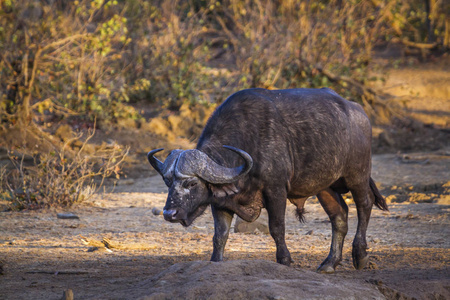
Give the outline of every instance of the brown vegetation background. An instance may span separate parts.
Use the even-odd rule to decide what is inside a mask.
[[[330,87],[346,98],[363,104],[373,121],[380,124],[389,124],[402,118],[402,125],[409,124],[392,102],[389,94],[377,88],[385,79],[382,69],[386,64],[411,64],[406,57],[415,57],[412,63],[448,58],[450,6],[447,1],[384,1],[380,0],[324,1],[263,1],[241,0],[217,1],[102,1],[62,1],[1,0],[0,8],[0,120],[1,146],[16,162],[14,168],[20,173],[15,182],[2,181],[2,195],[9,194],[9,200],[25,197],[37,207],[48,204],[37,199],[38,187],[31,193],[33,183],[27,182],[23,154],[31,155],[40,170],[46,169],[36,155],[53,156],[55,164],[64,169],[65,162],[84,154],[94,156],[112,145],[100,147],[98,141],[107,138],[100,133],[126,128],[141,129],[151,134],[147,148],[173,143],[184,148],[189,144],[175,139],[182,137],[194,142],[211,111],[229,95],[240,89],[255,87],[271,88]],[[107,159],[103,154],[91,159],[92,181],[99,168],[104,168],[101,174],[118,176],[119,166],[104,166],[101,161]],[[395,45],[401,49],[387,62],[381,63],[379,54]],[[116,147],[118,158],[128,152],[122,145],[132,146],[131,153],[142,151],[132,142],[125,142]],[[100,130],[95,147],[86,142],[89,130]],[[78,201],[81,188],[76,188],[69,203]],[[74,180],[87,174],[72,174]],[[84,132],[84,137],[78,136],[77,132]]]

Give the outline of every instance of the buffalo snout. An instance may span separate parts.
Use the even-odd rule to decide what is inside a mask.
[[[175,218],[178,213],[178,211],[174,209],[169,209],[171,210],[163,210],[163,214],[164,218],[166,221],[170,221],[175,220]]]
[[[180,223],[186,227],[188,216],[187,212],[183,209],[179,208],[170,208],[166,209],[166,207],[163,211],[163,215],[165,220],[173,223]]]

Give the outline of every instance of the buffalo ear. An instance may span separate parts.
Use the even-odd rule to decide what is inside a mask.
[[[210,189],[215,197],[217,198],[221,198],[232,195],[237,194],[239,191],[236,186],[232,183],[227,183],[229,184],[209,184]]]

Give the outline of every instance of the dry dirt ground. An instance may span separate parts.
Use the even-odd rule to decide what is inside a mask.
[[[175,264],[208,260],[212,249],[213,221],[209,211],[188,228],[165,222],[161,215],[153,215],[152,208],[163,208],[166,196],[164,183],[158,176],[126,181],[127,185],[119,185],[114,192],[99,195],[91,202],[69,210],[80,219],[57,219],[58,210],[7,212],[0,213],[0,250],[4,273],[0,278],[0,299],[59,299],[65,289],[72,289],[76,299],[132,299],[151,295],[154,288],[171,283],[169,279],[189,271],[188,265],[176,265],[174,275],[156,275]],[[414,297],[420,299],[450,299],[450,203],[448,186],[442,187],[443,178],[448,177],[450,155],[441,152],[427,155],[427,163],[413,162],[404,163],[399,155],[374,156],[374,176],[381,186],[390,186],[384,192],[398,197],[403,203],[390,203],[390,213],[374,209],[370,223],[368,236],[371,258],[368,268],[358,272],[353,269],[351,259],[351,243],[356,227],[356,211],[350,203],[349,230],[345,243],[344,259],[334,275],[315,275],[323,280],[342,281],[358,290],[363,285],[375,286],[388,299]],[[291,268],[300,272],[313,271],[327,255],[330,243],[330,224],[324,210],[312,198],[307,205],[307,222],[300,225],[294,216],[293,206],[288,206],[286,240],[295,262]],[[227,262],[238,261],[238,266],[226,267],[227,272],[255,260],[274,261],[275,247],[271,236],[257,231],[253,233],[231,233],[226,250]],[[244,275],[236,273],[236,281],[249,281],[248,288],[255,284]],[[205,282],[214,277],[207,265],[201,265],[211,274],[204,274]],[[106,238],[111,248],[106,249],[101,241]],[[253,273],[258,265],[250,264]],[[223,275],[218,267],[215,276]],[[265,275],[263,267],[259,275]],[[165,278],[161,284],[160,276]],[[198,279],[191,284],[199,283]]]
[[[450,148],[447,140],[450,115],[450,102],[449,91],[450,73],[445,68],[417,71],[412,67],[400,74],[392,70],[384,88],[397,95],[400,102],[405,103],[405,110],[427,125],[442,129],[438,146],[417,147],[427,152],[404,152],[373,155],[373,176],[388,199],[390,213],[374,209],[368,231],[368,241],[371,258],[367,269],[354,271],[351,260],[351,244],[356,228],[356,212],[350,198],[349,232],[345,241],[343,261],[334,275],[314,274],[315,269],[328,254],[331,235],[331,226],[325,213],[315,199],[307,200],[307,223],[300,224],[294,216],[294,207],[288,204],[286,239],[294,261],[290,268],[275,264],[275,245],[270,235],[257,231],[250,233],[231,233],[225,252],[225,264],[208,263],[212,248],[213,221],[209,211],[188,228],[165,222],[161,216],[151,213],[154,208],[160,209],[164,206],[166,191],[163,181],[145,165],[139,168],[142,177],[120,181],[114,191],[97,195],[89,202],[67,210],[59,209],[0,213],[0,299],[61,299],[64,290],[71,289],[76,299],[134,299],[138,298],[161,299],[185,298],[236,299],[322,299],[326,298],[367,299],[450,299]],[[80,219],[58,219],[57,213],[74,213]],[[381,141],[388,144],[397,136],[383,136]],[[265,222],[267,218],[264,214],[259,221]]]

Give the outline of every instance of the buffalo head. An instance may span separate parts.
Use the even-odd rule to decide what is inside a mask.
[[[234,184],[238,180],[247,174],[253,166],[253,161],[250,155],[244,151],[230,146],[222,146],[240,155],[244,159],[245,164],[238,167],[231,168],[222,166],[211,159],[208,155],[201,151],[196,149],[190,150],[173,150],[163,163],[153,156],[164,149],[159,149],[153,150],[148,153],[148,160],[153,167],[163,178],[169,189],[168,197],[163,212],[165,220],[172,222],[178,222],[185,226],[189,226],[193,220],[202,214],[206,208],[211,202],[211,197],[221,197],[239,192]]]

